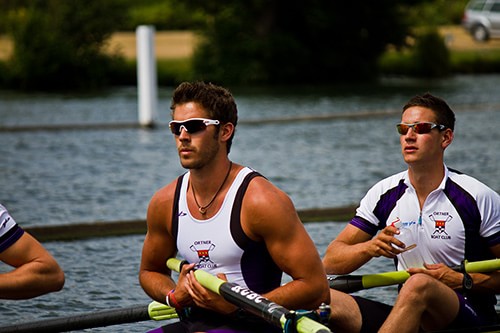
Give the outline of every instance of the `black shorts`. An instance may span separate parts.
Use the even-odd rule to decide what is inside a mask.
[[[173,323],[151,331],[149,333],[189,333],[193,332],[232,333],[281,333],[282,329],[274,326],[260,318],[247,313],[238,313],[238,315],[224,315],[211,311],[199,308],[191,308],[187,315],[180,314],[180,321]]]
[[[378,332],[378,331],[388,316],[393,307],[384,303],[372,300],[357,296],[352,296],[358,305],[362,318],[362,322],[361,333],[365,333]]]
[[[465,299],[464,296],[457,292],[457,295],[460,303],[458,315],[448,328],[462,328],[496,324],[498,323],[498,316],[493,305],[489,304],[480,298],[473,298]]]

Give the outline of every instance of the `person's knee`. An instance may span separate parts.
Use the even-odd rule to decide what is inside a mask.
[[[411,299],[418,301],[425,301],[427,295],[429,297],[433,290],[432,285],[438,281],[427,274],[416,274],[409,277],[402,287],[398,296],[398,298]]]
[[[330,293],[331,300],[330,304],[331,308],[331,314],[329,322],[329,325],[332,330],[336,332],[360,332],[362,321],[360,310],[356,302],[352,296],[332,289]]]

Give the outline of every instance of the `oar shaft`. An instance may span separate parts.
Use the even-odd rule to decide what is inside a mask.
[[[107,310],[64,317],[41,320],[27,323],[23,323],[0,327],[0,333],[13,332],[62,332],[114,325],[131,323],[149,320],[163,320],[177,318],[177,314],[174,308],[169,307],[159,302],[154,301],[147,305],[139,305],[126,308]]]
[[[363,289],[367,289],[379,286],[385,286],[403,283],[407,280],[410,275],[405,271],[396,271],[392,272],[389,272],[374,274],[363,275],[362,280]]]
[[[148,312],[148,306],[144,305],[139,305],[126,308],[102,311],[93,313],[89,313],[60,318],[49,319],[0,327],[0,333],[15,332],[64,332],[98,327],[102,327],[119,324],[123,324],[150,320]]]
[[[390,272],[362,275],[345,275],[334,277],[328,277],[330,288],[348,293],[352,293],[358,291],[375,287],[385,286],[403,283],[410,275],[405,271],[394,271]]]
[[[238,304],[242,308],[255,315],[262,318],[278,327],[281,327],[285,324],[281,321],[289,311],[285,308],[280,306],[266,298],[254,292],[247,288],[231,283],[225,283],[220,286],[220,294],[228,301],[234,304]]]
[[[343,275],[335,277],[328,277],[330,288],[348,293],[352,293],[360,290],[404,283],[410,276],[406,271],[393,271],[389,272],[363,275]],[[492,259],[488,260],[471,262],[465,262],[465,270],[470,273],[485,273],[500,270],[500,259]],[[458,271],[461,269],[460,265],[455,267],[451,268]]]

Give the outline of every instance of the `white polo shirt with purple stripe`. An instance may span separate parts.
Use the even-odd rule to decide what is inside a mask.
[[[459,265],[462,260],[475,261],[495,258],[489,250],[490,247],[500,243],[500,195],[474,178],[460,173],[445,166],[445,176],[439,187],[428,195],[421,211],[415,190],[408,179],[408,171],[401,172],[382,180],[373,186],[362,200],[355,216],[350,223],[373,236],[380,230],[392,223],[399,222],[402,233],[410,234],[410,240],[405,240],[406,246],[410,242],[417,244],[416,248],[398,256],[398,269],[406,269],[405,256],[414,256],[408,260],[415,262],[415,256],[420,257],[420,262],[435,263],[443,263],[450,266]]]
[[[0,253],[7,249],[19,239],[23,235],[24,231],[21,227],[19,227],[15,221],[10,215],[4,206],[0,205]]]

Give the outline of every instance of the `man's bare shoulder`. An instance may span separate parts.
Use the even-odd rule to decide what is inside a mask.
[[[177,183],[177,179],[157,190],[153,195],[150,201],[147,214],[147,220],[148,226],[157,225],[169,225],[171,218],[173,203],[175,195],[175,191]]]
[[[292,201],[286,193],[273,184],[268,180],[262,177],[255,177],[250,183],[244,197],[242,210],[243,216],[243,222],[246,226],[248,231],[252,231],[259,235],[269,229],[280,228],[286,226],[290,227],[296,224],[300,224],[300,220]]]
[[[291,200],[287,194],[267,179],[263,177],[255,177],[249,184],[244,200],[244,204],[252,207],[255,209],[262,209],[274,207],[276,209],[283,209],[281,208],[289,209],[294,207]]]
[[[175,179],[175,180],[157,190],[153,195],[151,199],[151,203],[158,204],[162,204],[168,201],[172,201],[175,195],[175,191],[177,183],[177,179]]]

